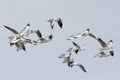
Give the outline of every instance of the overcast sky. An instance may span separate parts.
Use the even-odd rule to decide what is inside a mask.
[[[0,55],[0,80],[120,80],[120,37],[119,32],[120,34],[120,0],[0,0],[0,34],[1,38],[0,47],[1,48]],[[97,41],[92,38],[88,37],[84,37],[74,40],[74,41],[80,45],[85,44],[87,45],[86,50],[82,52],[81,53],[80,51],[78,55],[73,54],[73,58],[78,62],[82,62],[85,67],[87,71],[87,73],[82,72],[78,67],[69,68],[67,65],[62,63],[62,60],[58,59],[58,56],[62,53],[68,48],[72,46],[72,45],[71,41],[67,41],[66,38],[71,35],[74,34],[79,33],[86,29],[87,28],[91,28],[92,33],[106,41],[106,42],[112,39],[114,43],[113,45],[115,53],[115,57],[101,58],[102,59],[98,58],[93,59],[92,57],[96,54],[97,54],[98,50],[101,46],[100,45]],[[31,45],[26,45],[26,52],[21,50],[22,51],[16,52],[16,47],[10,47],[8,41],[8,36],[15,35],[3,27],[3,25],[7,25],[19,31],[24,28],[24,26],[28,23],[32,24],[30,25],[31,29],[39,29],[44,36],[46,36],[50,34],[53,34],[53,41],[50,42],[46,44],[42,44],[37,46],[32,47]],[[63,22],[63,29],[60,29],[56,24],[53,31],[48,24],[45,20],[52,18],[56,18],[54,17],[58,17],[62,18]],[[35,35],[31,36],[34,37]]]

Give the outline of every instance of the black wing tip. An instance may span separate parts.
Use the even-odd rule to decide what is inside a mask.
[[[87,73],[86,69],[84,72]]]
[[[99,41],[104,41],[99,37],[96,39]]]
[[[114,51],[110,51],[110,55],[113,56],[114,56]]]
[[[4,25],[3,26],[7,28],[8,28],[8,26]]]
[[[63,28],[62,29],[63,24],[62,24],[60,25],[59,25],[62,30]]]
[[[25,52],[26,50],[25,46],[24,45],[22,48]]]

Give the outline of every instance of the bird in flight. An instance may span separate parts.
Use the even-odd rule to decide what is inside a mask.
[[[53,29],[55,24],[55,21],[62,30],[63,24],[62,19],[60,18],[52,18],[46,21],[50,23],[50,24],[51,29]]]

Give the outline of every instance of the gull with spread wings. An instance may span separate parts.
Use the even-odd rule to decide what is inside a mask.
[[[62,24],[62,19],[60,18],[52,18],[46,21],[50,23],[51,30],[52,28],[53,30],[55,23],[55,21],[62,30],[63,22]]]

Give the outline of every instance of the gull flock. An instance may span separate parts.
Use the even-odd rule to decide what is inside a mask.
[[[72,57],[71,55],[75,53],[76,55],[80,52],[85,50],[86,46],[86,44],[84,44],[81,46],[74,41],[74,39],[77,39],[83,37],[87,37],[87,36],[92,38],[98,41],[101,46],[102,47],[98,49],[99,51],[95,56],[94,54],[93,58],[98,57],[100,58],[105,57],[114,56],[114,48],[112,47],[113,41],[111,40],[107,41],[109,42],[102,41],[104,40],[99,37],[97,37],[92,33],[90,32],[90,28],[89,28],[79,33],[68,36],[66,39],[67,40],[71,42],[72,41],[73,46],[65,50],[64,53],[59,55],[58,57],[59,59],[63,59],[63,62],[61,63],[65,63],[69,66],[67,67],[73,68],[73,66],[78,66],[82,71],[86,73],[87,71],[85,67],[84,68],[83,63],[77,62]],[[17,52],[21,50],[27,51],[26,50],[25,44],[26,46],[26,44],[30,44],[34,46],[41,44],[43,44],[44,42],[44,44],[49,42],[52,41],[53,37],[53,34],[49,34],[48,36],[44,36],[40,31],[41,30],[34,30],[30,29],[30,23],[28,23],[20,32],[11,27],[10,27],[6,25],[3,26],[14,34],[14,35],[8,37],[9,41],[9,45],[12,46],[16,46],[16,50]],[[63,23],[61,18],[53,18],[46,21],[50,24],[51,30],[52,28],[52,31],[55,26],[56,23],[62,30],[63,26]],[[34,34],[38,36],[38,39],[36,40],[32,40],[29,38],[28,38],[30,34]]]

